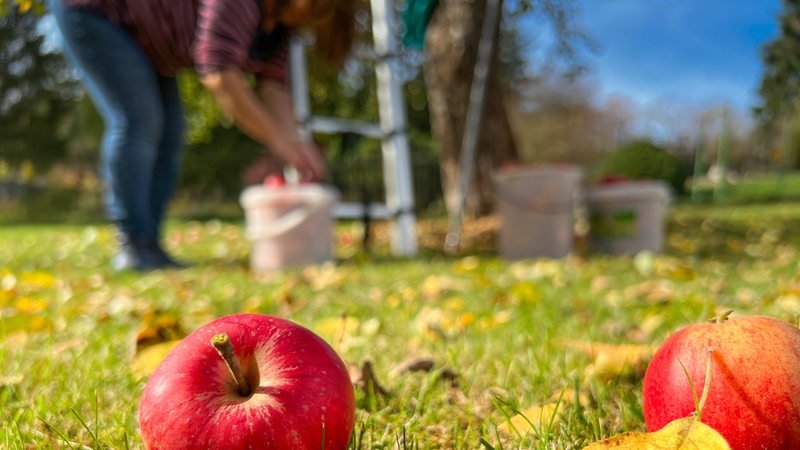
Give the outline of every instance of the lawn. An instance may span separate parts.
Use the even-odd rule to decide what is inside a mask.
[[[0,447],[10,449],[49,448],[142,448],[137,422],[137,402],[155,359],[142,356],[158,342],[176,338],[221,315],[253,311],[291,319],[321,334],[354,369],[369,361],[385,394],[359,387],[353,449],[500,449],[578,449],[599,439],[627,431],[645,431],[641,403],[641,378],[651,350],[677,329],[732,309],[735,315],[766,314],[797,324],[800,316],[800,204],[784,203],[759,206],[674,206],[669,217],[668,248],[661,255],[611,256],[587,253],[580,244],[576,255],[565,259],[505,262],[491,253],[495,220],[467,224],[464,254],[450,256],[438,251],[447,221],[426,221],[420,225],[421,256],[409,260],[388,257],[383,227],[374,230],[373,247],[369,253],[359,250],[359,224],[341,224],[336,263],[267,275],[252,275],[247,266],[249,246],[239,223],[214,220],[171,222],[167,242],[181,259],[195,263],[191,269],[143,274],[113,273],[107,266],[115,247],[111,228],[103,224],[12,226],[0,228]]]

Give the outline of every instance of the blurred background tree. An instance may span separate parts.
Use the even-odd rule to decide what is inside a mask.
[[[27,162],[35,167],[37,172],[43,171],[68,155],[68,143],[76,127],[75,106],[82,93],[79,85],[60,54],[47,47],[45,37],[37,30],[38,16],[30,12],[22,12],[12,7],[0,16],[0,103],[0,134],[2,141],[0,148],[0,158],[13,167],[18,167]]]
[[[760,137],[768,143],[772,160],[794,169],[800,167],[800,119],[798,106],[800,102],[800,0],[782,0],[783,9],[778,18],[779,35],[763,47],[762,58],[764,69],[759,88],[760,103],[755,109],[755,116],[758,121]]]
[[[554,32],[558,57],[565,61],[570,75],[576,75],[582,70],[577,58],[576,48],[588,42],[572,21],[574,13],[571,0],[522,0],[513,2],[498,2],[502,12],[499,26],[491,25],[497,30],[494,38],[497,43],[491,59],[484,109],[473,176],[466,203],[467,211],[478,216],[492,212],[494,204],[492,173],[506,163],[519,161],[520,154],[509,117],[517,112],[509,109],[509,99],[522,88],[526,73],[525,55],[526,45],[520,31],[520,19],[531,14],[538,14],[544,25],[549,25]],[[429,101],[433,137],[438,144],[442,178],[442,185],[447,209],[452,212],[458,208],[461,147],[469,105],[470,92],[486,8],[486,0],[439,0],[430,20],[425,45],[425,80]],[[569,155],[561,155],[563,160]]]

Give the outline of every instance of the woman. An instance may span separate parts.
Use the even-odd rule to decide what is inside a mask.
[[[316,47],[331,63],[340,63],[348,53],[354,37],[354,0],[50,0],[50,8],[61,32],[66,56],[82,74],[86,89],[104,120],[106,127],[101,150],[101,173],[107,186],[106,203],[108,216],[118,227],[121,249],[111,263],[115,269],[149,270],[182,266],[164,252],[159,240],[163,217],[179,176],[183,152],[184,122],[175,74],[181,69],[194,67],[202,83],[242,130],[307,177],[322,178],[327,170],[317,147],[299,137],[290,98],[288,67],[288,38],[297,29],[309,29],[317,34]],[[255,87],[251,86],[249,74],[255,74]]]

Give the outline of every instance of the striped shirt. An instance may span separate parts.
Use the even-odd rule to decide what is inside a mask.
[[[262,30],[261,0],[65,0],[66,6],[90,9],[98,12],[128,31],[143,50],[158,74],[171,77],[181,69],[193,67],[201,75],[235,67],[255,74],[258,78],[275,80],[285,85],[288,81],[288,39],[290,31],[283,27],[278,27],[269,34]]]

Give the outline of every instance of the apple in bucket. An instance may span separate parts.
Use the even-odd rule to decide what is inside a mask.
[[[646,371],[643,384],[643,406],[645,421],[649,432],[657,431],[672,421],[695,413],[700,398],[706,397],[701,407],[701,421],[721,434],[733,450],[756,449],[800,449],[800,328],[781,320],[763,316],[729,317],[725,315],[711,322],[687,326],[670,336],[655,353]]]
[[[148,381],[140,400],[139,421],[142,439],[146,449],[309,449],[344,450],[348,446],[354,426],[355,399],[353,386],[344,363],[333,349],[321,338],[306,328],[287,320],[260,314],[238,314],[223,317],[204,325],[182,340],[164,359]]]

